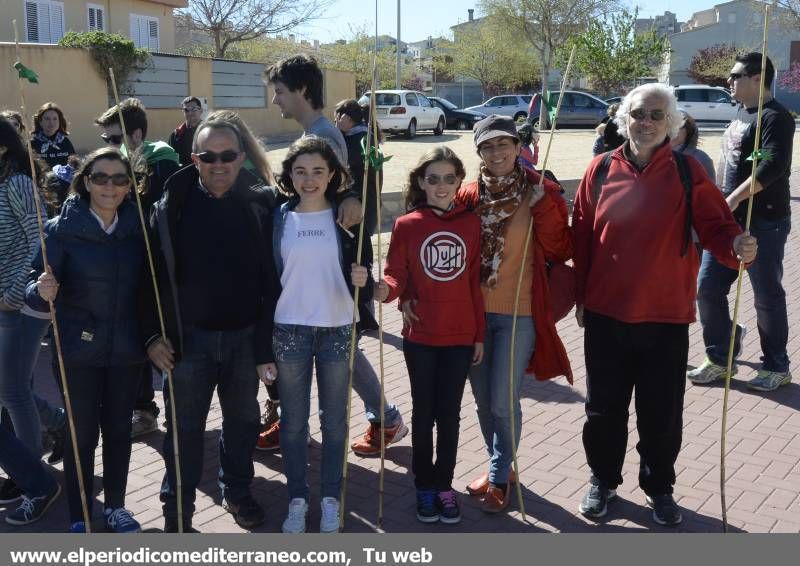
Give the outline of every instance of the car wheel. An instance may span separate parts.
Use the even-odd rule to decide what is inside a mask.
[[[438,136],[442,135],[445,127],[445,121],[443,117],[440,117],[436,127],[433,131],[434,135]]]
[[[405,134],[407,139],[413,139],[416,135],[416,120],[413,118],[410,122]]]
[[[540,120],[536,120],[533,124],[533,126],[536,130],[541,131],[549,129],[550,127],[549,123],[545,122],[544,128],[540,123]]]
[[[457,124],[457,129],[460,130],[465,130],[469,129],[469,127],[468,123],[464,120],[459,120]]]
[[[513,118],[515,122],[519,122],[524,121],[527,117],[527,113],[523,112],[517,112],[519,113],[515,114]]]

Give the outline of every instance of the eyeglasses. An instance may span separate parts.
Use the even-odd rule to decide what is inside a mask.
[[[219,153],[208,151],[203,152],[195,155],[204,163],[211,164],[221,161],[223,163],[230,163],[235,161],[239,156],[241,152],[230,150],[226,150]]]
[[[443,184],[452,186],[457,184],[460,180],[459,177],[453,174],[449,174],[442,176],[434,174],[431,174],[424,177],[425,182],[429,185],[434,185],[438,186]]]
[[[182,109],[184,113],[192,113],[200,111],[202,109],[201,108],[196,106],[194,107],[183,107],[183,109]]]
[[[752,76],[745,73],[733,73],[733,72],[729,74],[729,79],[733,81],[739,80],[740,79],[744,77],[748,77]]]
[[[108,134],[104,133],[99,136],[108,144],[117,145],[122,145],[123,135],[121,134]]]
[[[88,178],[94,185],[105,185],[110,181],[114,186],[123,187],[130,185],[130,179],[128,175],[123,173],[119,173],[111,175],[99,172],[88,174]]]
[[[666,118],[666,114],[664,110],[658,109],[652,110],[648,112],[642,108],[638,108],[630,111],[630,116],[637,120],[643,120],[647,117],[649,117],[651,121],[656,122],[662,121]]]

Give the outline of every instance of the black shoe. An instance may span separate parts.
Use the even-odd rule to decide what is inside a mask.
[[[22,499],[23,495],[23,491],[18,487],[14,481],[9,478],[7,478],[0,488],[0,504],[9,504],[14,503]]]
[[[178,522],[177,517],[165,517],[164,533],[178,533]],[[191,518],[184,518],[183,523],[183,530],[184,534],[189,533],[201,533],[197,529],[192,528],[192,522]]]
[[[653,509],[653,520],[657,523],[664,526],[675,526],[682,522],[682,515],[678,507],[671,494],[664,494],[655,496],[646,496],[647,505]]]
[[[65,422],[61,428],[50,431],[49,435],[52,440],[52,450],[50,455],[47,460],[48,465],[55,465],[63,460],[66,437],[67,423]]]
[[[606,515],[608,502],[617,496],[615,490],[606,488],[601,486],[598,480],[593,477],[590,481],[590,486],[588,491],[584,496],[579,506],[579,510],[582,515],[592,518],[599,518]]]
[[[241,528],[250,529],[259,526],[265,521],[265,514],[263,509],[250,494],[235,502],[230,502],[227,498],[223,498],[223,507],[234,516],[235,521]]]

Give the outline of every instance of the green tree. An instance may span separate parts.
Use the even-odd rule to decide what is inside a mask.
[[[731,44],[717,44],[712,46],[698,50],[692,58],[687,71],[688,76],[697,83],[718,86],[726,87],[729,74],[736,57],[741,51]]]
[[[660,64],[670,51],[670,46],[666,36],[659,36],[654,29],[640,34],[635,34],[635,24],[638,13],[638,8],[632,13],[624,9],[601,20],[594,20],[590,22],[586,31],[573,39],[567,45],[568,50],[576,44],[575,66],[588,78],[592,88],[600,92],[606,97],[614,93],[622,93],[634,86],[637,77],[654,75],[654,67]]]

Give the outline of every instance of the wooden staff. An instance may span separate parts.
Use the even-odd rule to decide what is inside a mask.
[[[345,439],[342,479],[340,491],[340,513],[339,528],[340,532],[344,531],[347,474],[349,450],[350,422],[352,411],[352,397],[355,351],[358,338],[358,334],[356,326],[358,318],[358,307],[360,292],[360,287],[354,287],[353,310],[348,369],[348,392],[346,414],[346,422],[347,432]],[[369,158],[372,142],[368,134],[365,143],[364,175],[362,185],[362,204],[366,201],[368,177]],[[362,256],[364,241],[365,227],[363,219],[359,226],[356,262],[360,264]],[[371,89],[371,101],[374,101],[376,66],[376,59],[373,55],[373,73]],[[381,423],[383,423],[383,414],[381,414]]]
[[[523,521],[526,521],[525,509],[522,494],[522,485],[519,468],[517,454],[515,426],[514,387],[514,356],[516,337],[516,329],[523,276],[527,259],[530,241],[532,237],[533,221],[532,216],[529,220],[516,288],[510,345],[509,384],[509,413],[512,445],[513,467],[516,477],[516,488],[518,503],[522,516]],[[573,60],[576,47],[573,46],[562,80],[561,89],[555,113],[551,122],[551,128],[542,165],[539,182],[536,187],[537,191],[543,189],[546,168],[550,150],[556,131],[556,125]],[[545,104],[545,91],[543,87],[541,105]]]
[[[721,425],[720,450],[720,492],[723,532],[728,533],[726,497],[725,489],[726,479],[726,442],[728,402],[734,355],[734,350],[744,268],[744,262],[740,260],[738,270],[736,290],[725,377]],[[770,6],[766,2],[763,6],[764,16],[764,21],[762,45],[761,75],[754,146],[752,157],[752,169],[748,194],[746,219],[744,233],[749,235],[753,205],[753,197],[755,193],[756,171],[760,155],[761,135],[765,73],[766,73],[767,45]]]
[[[178,515],[177,520],[179,534],[184,532],[181,470],[180,465],[177,421],[175,403],[175,391],[172,370],[166,370],[170,404],[173,452],[175,464],[177,508]],[[140,185],[134,174],[131,179],[134,189],[135,199],[137,206],[143,238],[145,243],[148,262],[155,298],[161,333],[161,339],[166,345],[167,341],[165,324],[150,241],[140,196]],[[108,70],[123,138],[123,144],[130,160],[132,151],[128,151],[126,126],[120,105],[120,101],[113,68],[109,68]]]
[[[65,369],[62,347],[54,300],[48,302],[61,384],[64,397],[65,409],[70,433],[71,443],[76,470],[82,511],[86,533],[91,533],[91,525],[89,507],[85,490],[85,485],[76,436],[76,430]],[[41,201],[39,191],[31,141],[29,136],[25,136],[29,159],[35,208],[36,212],[43,268],[48,273],[52,275],[48,260]],[[23,121],[27,121],[27,115],[23,79],[18,76],[18,84],[21,103],[20,107]],[[16,57],[17,61],[21,63],[17,22],[15,18],[12,22],[14,30]],[[34,132],[34,127],[28,126],[30,132]]]

